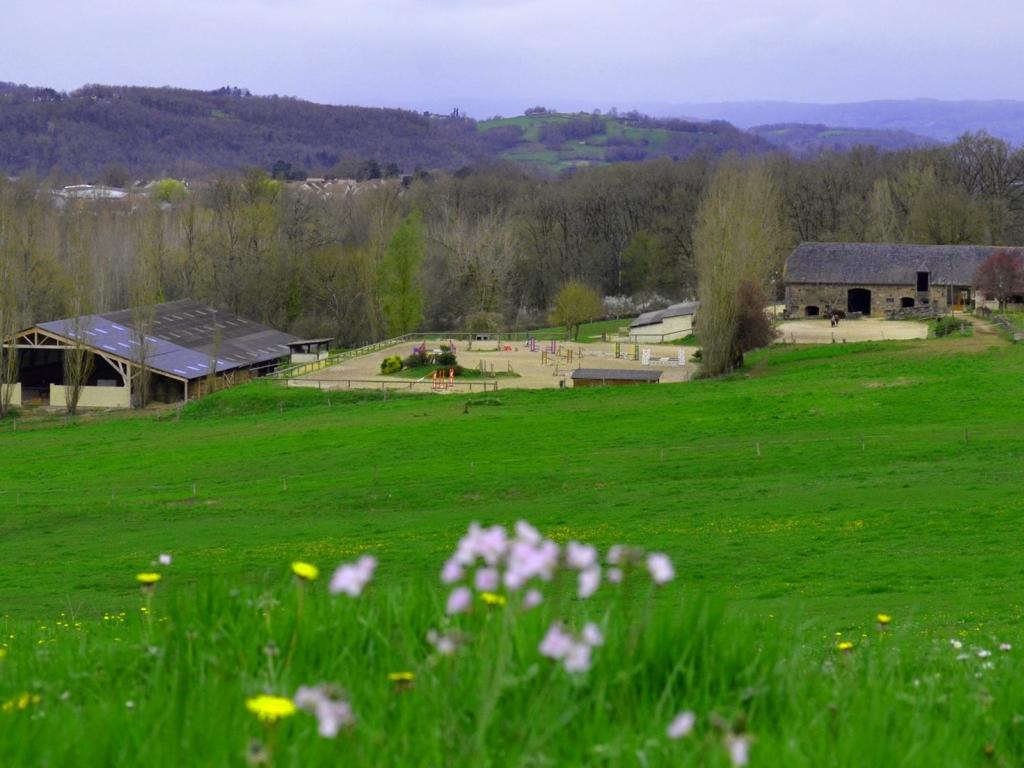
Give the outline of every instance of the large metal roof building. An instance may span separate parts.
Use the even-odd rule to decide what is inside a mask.
[[[95,364],[82,394],[82,406],[126,407],[132,403],[132,387],[143,368],[151,374],[153,399],[172,402],[202,395],[205,382],[220,379],[220,383],[263,375],[274,370],[280,360],[289,356],[289,346],[298,338],[192,300],[179,300],[137,310],[124,310],[45,322],[20,332],[3,345],[19,355],[18,397],[24,401],[61,406],[65,400],[63,356],[69,348],[84,347],[95,356]]]

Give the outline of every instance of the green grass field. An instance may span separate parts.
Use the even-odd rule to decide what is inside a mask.
[[[601,341],[604,335],[611,337],[617,335],[620,329],[627,328],[633,318],[622,318],[618,319],[604,320],[581,324],[577,342],[582,343]],[[517,334],[517,338],[525,338],[531,336],[539,340],[565,340],[567,336],[567,330],[565,326],[551,326]]]
[[[503,392],[483,398],[324,393],[254,383],[191,405],[180,413],[0,427],[0,638],[0,765],[244,765],[246,745],[256,738],[277,765],[326,765],[336,761],[380,765],[729,765],[725,734],[750,732],[753,765],[1018,765],[1024,758],[1024,697],[1016,684],[1024,645],[1024,568],[1021,551],[1024,434],[1016,410],[1024,389],[1024,351],[990,334],[906,342],[776,348],[748,356],[746,370],[724,380],[655,387]],[[668,553],[676,564],[676,581],[654,592],[639,578],[575,601],[571,582],[556,579],[542,608],[521,618],[514,603],[446,621],[439,569],[470,521],[510,525],[525,518],[558,542],[629,543]],[[308,715],[263,728],[243,708],[245,696],[332,681],[346,687],[360,721],[336,740],[320,740]],[[570,675],[536,653],[543,630],[552,619],[599,621],[607,638],[587,676]],[[302,603],[286,569],[297,558],[328,568],[366,553],[381,560],[371,591],[357,601],[327,597],[320,582],[307,586]],[[175,555],[146,615],[135,579],[161,551]],[[460,630],[467,644],[455,657],[439,659],[422,638],[431,626]],[[696,732],[678,743],[665,739],[664,725],[681,708],[697,712]],[[385,675],[398,669],[416,671],[413,689],[396,691]],[[878,611],[895,616],[887,632],[874,627]],[[856,643],[849,654],[835,651],[837,638]]]

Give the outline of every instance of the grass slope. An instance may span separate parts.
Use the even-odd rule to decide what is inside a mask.
[[[980,350],[971,338],[776,350],[757,357],[752,372],[730,380],[648,388],[499,393],[500,405],[463,410],[464,398],[400,397],[383,404],[370,395],[283,390],[259,385],[240,388],[187,408],[180,421],[141,419],[0,434],[0,452],[5,458],[0,545],[0,600],[9,614],[42,617],[62,608],[89,614],[118,609],[129,590],[123,575],[159,549],[179,553],[185,574],[258,572],[299,556],[325,564],[371,549],[390,580],[411,581],[434,574],[439,557],[472,519],[508,523],[525,516],[560,539],[579,538],[605,545],[624,539],[653,541],[679,559],[687,586],[728,596],[767,611],[794,601],[841,624],[874,609],[916,613],[934,625],[990,620],[1005,626],[1021,620],[1024,576],[1013,541],[1019,526],[1021,473],[1015,462],[1024,444],[1009,406],[1021,396],[1024,356],[1011,346]]]
[[[730,765],[727,739],[750,736],[754,765],[1015,765],[1024,759],[1020,648],[1024,646],[1020,544],[1023,433],[1013,414],[1024,384],[1024,353],[987,333],[968,338],[772,350],[752,356],[747,370],[729,379],[674,386],[523,392],[476,398],[426,397],[278,389],[262,383],[236,388],[172,414],[0,432],[5,477],[0,493],[0,765],[246,765],[335,765]],[[540,608],[524,615],[513,593],[508,604],[446,619],[438,569],[471,519],[508,523],[526,517],[555,539],[636,544],[672,555],[678,578],[657,590],[635,570],[588,601],[574,600],[574,574],[559,574]],[[341,684],[358,724],[335,740],[318,739],[315,719],[303,714],[263,727],[242,706],[260,691],[290,697],[299,685]],[[378,576],[361,599],[329,598],[322,583],[294,584],[286,564],[298,557],[327,568],[366,552],[380,556]],[[538,652],[538,641],[554,619],[578,631],[584,621],[597,621],[604,636],[588,673],[571,675]],[[176,558],[151,598],[131,584],[161,550]],[[464,647],[453,657],[438,656],[423,638],[432,626],[456,633]],[[683,708],[697,713],[695,733],[677,743],[665,737],[665,724]],[[873,626],[878,610],[896,615],[886,632]],[[394,671],[412,672],[412,686],[388,683]],[[837,639],[852,641],[853,651],[837,652]]]

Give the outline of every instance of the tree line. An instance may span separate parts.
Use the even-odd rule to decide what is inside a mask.
[[[946,147],[891,153],[863,149],[804,160],[782,155],[653,161],[583,169],[562,178],[542,178],[507,163],[420,175],[408,184],[385,180],[351,194],[324,198],[281,182],[258,170],[223,176],[166,194],[115,201],[68,200],[56,206],[50,180],[25,177],[0,183],[0,331],[75,314],[191,297],[302,336],[332,336],[348,346],[415,329],[468,330],[533,327],[546,324],[557,292],[568,283],[583,283],[608,298],[604,312],[611,315],[695,297],[713,284],[711,264],[727,277],[726,293],[739,275],[766,298],[780,296],[783,258],[798,241],[877,241],[1024,245],[1024,153],[980,133]],[[723,321],[734,328],[735,311]]]

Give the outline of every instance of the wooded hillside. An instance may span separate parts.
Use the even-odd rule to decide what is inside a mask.
[[[94,178],[112,165],[122,166],[133,174],[191,176],[251,166],[269,168],[279,159],[307,172],[324,172],[346,161],[375,160],[384,165],[393,163],[407,173],[419,168],[458,168],[487,157],[485,143],[470,119],[434,118],[406,110],[322,105],[291,98],[253,96],[244,90],[227,88],[212,92],[165,88],[91,86],[66,94],[52,90],[0,84],[0,170],[13,174],[28,172]]]

